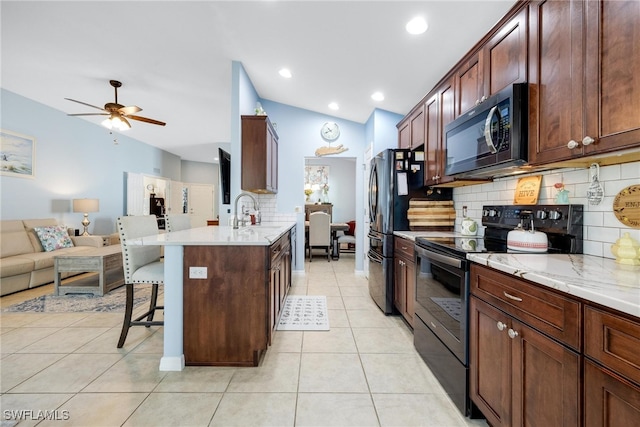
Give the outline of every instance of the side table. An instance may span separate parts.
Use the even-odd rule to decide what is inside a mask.
[[[83,253],[54,256],[54,295],[60,295],[71,293],[90,293],[101,296],[124,283],[124,276],[122,260],[122,254],[120,245],[110,245],[81,252]],[[61,285],[61,276],[62,272],[98,272],[97,284],[94,277],[78,279],[67,284]]]

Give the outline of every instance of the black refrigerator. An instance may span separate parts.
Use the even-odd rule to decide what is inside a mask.
[[[393,284],[394,280],[393,267],[394,230],[409,230],[409,223],[407,215],[410,199],[416,197],[424,198],[426,194],[424,188],[424,169],[423,152],[413,152],[407,149],[389,149],[379,153],[371,161],[370,169],[368,206],[370,225],[369,237],[370,247],[367,255],[368,259],[369,273],[368,281],[370,295],[384,313],[390,315],[393,311]]]

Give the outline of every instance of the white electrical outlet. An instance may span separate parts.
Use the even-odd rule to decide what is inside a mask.
[[[207,267],[189,267],[189,278],[192,279],[206,279],[207,277]]]

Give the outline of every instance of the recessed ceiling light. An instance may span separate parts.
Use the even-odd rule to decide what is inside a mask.
[[[282,68],[279,72],[279,73],[283,78],[287,78],[287,79],[292,77],[292,74],[290,70],[286,68]]]
[[[409,21],[406,25],[406,31],[411,34],[416,35],[424,33],[428,29],[428,25],[424,18],[420,17],[415,17]]]
[[[339,105],[335,102],[332,102],[328,104],[328,107],[333,110],[337,110],[339,109]]]
[[[384,94],[381,92],[376,92],[371,95],[371,98],[376,101],[380,101],[384,100]]]

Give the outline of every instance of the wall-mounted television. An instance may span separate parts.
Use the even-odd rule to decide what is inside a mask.
[[[231,177],[231,155],[227,152],[220,148],[219,149],[219,161],[220,179],[220,183],[222,198],[222,203],[225,204],[230,205],[230,197],[231,185],[230,181]]]

